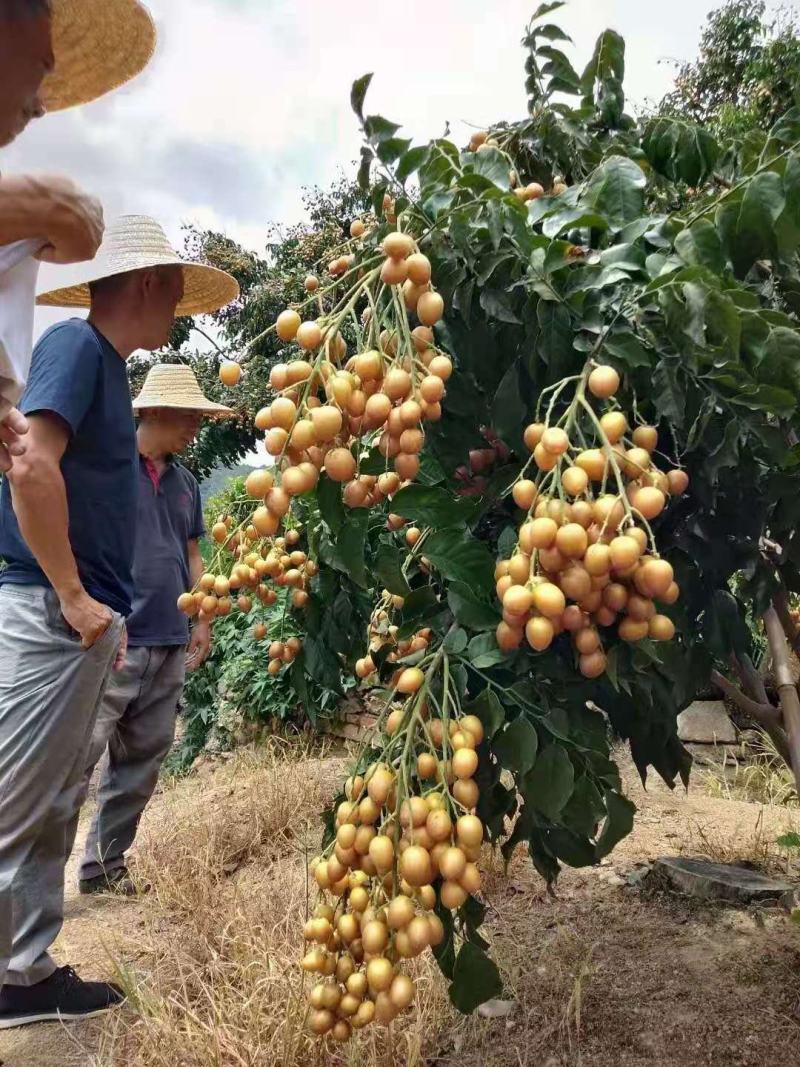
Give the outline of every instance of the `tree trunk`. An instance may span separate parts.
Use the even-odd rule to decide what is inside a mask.
[[[770,649],[785,733],[787,735],[791,767],[795,778],[796,790],[800,796],[800,700],[790,664],[788,641],[779,615],[774,606],[770,606],[762,617]]]

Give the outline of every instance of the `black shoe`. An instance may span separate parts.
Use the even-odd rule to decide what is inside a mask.
[[[124,896],[136,896],[138,891],[126,868],[122,867],[91,878],[79,880],[79,894],[84,895],[91,895],[101,893],[111,893]]]
[[[126,999],[121,989],[110,983],[82,981],[71,967],[66,966],[56,970],[49,978],[30,987],[5,985],[0,990],[0,1030],[45,1021],[66,1021],[93,1017],[121,1004]]]

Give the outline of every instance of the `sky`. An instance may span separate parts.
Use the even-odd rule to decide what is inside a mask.
[[[422,141],[442,133],[448,121],[456,141],[466,142],[469,128],[525,114],[522,32],[538,0],[404,0],[402,4],[368,0],[147,0],[159,28],[159,46],[150,67],[126,88],[83,108],[44,117],[0,155],[4,172],[61,172],[101,198],[108,218],[125,213],[146,213],[160,219],[171,239],[180,245],[182,224],[190,222],[222,231],[256,251],[263,250],[267,222],[293,222],[302,219],[301,186],[327,183],[359,156],[360,134],[349,104],[350,83],[365,72],[375,72],[366,107],[403,125],[402,135]],[[571,0],[555,17],[574,40],[573,63],[580,70],[589,59],[597,35],[606,27],[616,28],[627,40],[626,88],[631,105],[660,98],[670,87],[677,63],[694,57],[705,17],[722,0],[675,0],[663,5],[649,0]],[[37,334],[63,314],[46,308],[37,312]],[[58,268],[46,267],[41,275],[44,288],[61,284]]]
[[[60,171],[101,197],[108,217],[130,212],[156,215],[177,242],[184,221],[217,228],[257,250],[263,247],[267,221],[294,221],[301,217],[300,186],[327,182],[359,155],[359,131],[349,106],[349,86],[361,73],[376,72],[366,106],[403,124],[404,134],[422,140],[441,133],[449,120],[455,135],[463,139],[468,123],[479,126],[501,117],[514,118],[524,113],[523,54],[519,42],[535,0],[504,0],[503,5],[479,0],[405,0],[401,5],[373,0],[147,0],[160,30],[157,54],[147,71],[121,91],[83,108],[46,117],[27,131],[0,159],[5,171]],[[674,0],[666,5],[640,0],[572,0],[557,18],[575,40],[574,65],[583,67],[599,31],[611,25],[627,38],[627,91],[632,102],[659,98],[671,83],[675,61],[693,57],[704,18],[715,3],[708,0]]]

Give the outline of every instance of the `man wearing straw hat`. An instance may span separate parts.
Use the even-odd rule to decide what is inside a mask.
[[[128,81],[146,66],[155,48],[155,28],[147,9],[137,0],[0,0],[0,147],[11,143],[33,119],[54,111],[91,101]],[[103,234],[103,213],[99,202],[82,192],[66,178],[45,176],[0,176],[0,473],[9,470],[14,456],[24,451],[25,420],[14,407],[24,386],[30,362],[37,260],[64,264],[90,259],[95,255]]]
[[[234,415],[230,409],[205,398],[189,365],[160,364],[152,368],[133,406],[138,415],[139,481],[138,521],[133,573],[135,593],[133,611],[128,620],[129,645],[125,665],[111,679],[97,719],[87,761],[84,796],[95,765],[107,749],[107,757],[98,794],[98,807],[89,832],[79,876],[80,892],[86,894],[111,890],[131,895],[136,890],[126,868],[125,855],[133,843],[142,814],[156,786],[161,766],[173,743],[177,706],[184,687],[186,669],[194,670],[206,660],[210,647],[210,624],[198,620],[190,636],[187,616],[176,607],[179,595],[198,583],[205,569],[198,542],[205,532],[198,483],[174,457],[194,441],[204,416],[217,418]]]
[[[239,295],[237,282],[221,270],[181,261],[154,219],[129,215],[108,228],[96,261],[74,270],[68,286],[40,297],[40,304],[90,308],[89,320],[71,319],[47,331],[34,350],[29,382],[20,406],[30,423],[27,452],[16,460],[0,492],[0,555],[8,564],[0,574],[0,880],[13,906],[0,908],[0,1028],[49,1019],[81,1018],[120,1002],[121,992],[107,983],[82,982],[69,967],[57,968],[47,951],[62,926],[64,867],[73,842],[88,747],[112,667],[125,664],[125,620],[133,603],[133,563],[139,472],[134,421],[125,363],[136,349],[157,349],[167,344],[175,316],[214,311]]]

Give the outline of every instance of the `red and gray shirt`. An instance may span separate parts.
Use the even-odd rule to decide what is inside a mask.
[[[127,621],[130,646],[180,646],[188,644],[189,634],[188,619],[177,607],[177,597],[191,587],[188,553],[189,542],[201,538],[205,532],[199,486],[192,474],[174,459],[169,459],[161,474],[150,459],[139,456],[138,515],[133,570],[134,600],[132,613]]]

